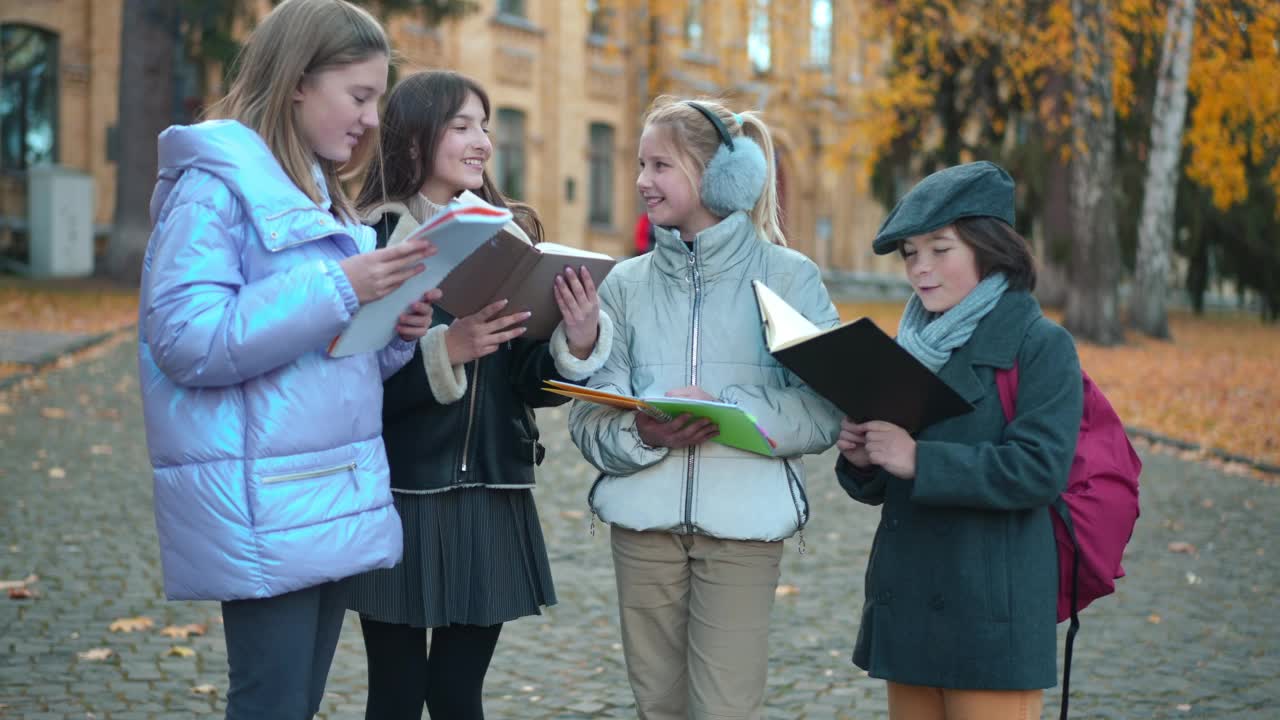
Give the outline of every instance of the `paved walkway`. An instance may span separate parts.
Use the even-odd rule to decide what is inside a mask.
[[[38,575],[31,599],[11,599],[0,589],[0,718],[221,718],[226,681],[217,604],[163,601],[131,339],[98,358],[44,375],[44,382],[0,403],[0,582]],[[1076,718],[1273,718],[1280,715],[1280,489],[1148,452],[1140,522],[1119,592],[1087,611],[1077,645],[1072,708]],[[537,492],[561,602],[543,615],[507,625],[487,685],[490,718],[634,718],[621,656],[606,528],[588,535],[584,499],[592,474],[566,439],[562,409],[539,415],[551,449]],[[809,462],[813,514],[804,557],[789,542],[773,621],[768,717],[784,720],[886,717],[883,684],[866,678],[849,661],[861,599],[861,580],[877,514],[845,498],[830,473],[833,454]],[[350,615],[331,674],[323,718],[361,718],[365,693],[363,653],[358,630]],[[208,634],[181,640],[161,634],[162,627],[207,624]],[[155,626],[133,632],[110,632],[114,620],[149,617]],[[1194,552],[1171,552],[1174,541],[1194,545]],[[110,649],[105,660],[79,654]]]

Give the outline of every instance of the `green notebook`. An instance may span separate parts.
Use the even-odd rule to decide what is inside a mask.
[[[752,415],[736,405],[722,402],[666,397],[654,397],[638,398],[556,381],[546,381],[546,391],[586,401],[626,410],[635,410],[643,412],[657,419],[665,421],[686,413],[693,417],[709,419],[717,425],[720,434],[711,441],[731,447],[773,458],[775,444]]]

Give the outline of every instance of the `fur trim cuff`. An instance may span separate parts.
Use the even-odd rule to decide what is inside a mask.
[[[449,325],[440,324],[431,328],[419,341],[421,347],[424,367],[432,394],[439,404],[448,404],[458,401],[465,395],[467,388],[467,377],[463,366],[450,365],[445,335]]]
[[[614,334],[614,324],[607,312],[601,309],[599,313],[597,340],[591,354],[585,359],[579,359],[573,355],[569,348],[563,322],[556,326],[550,341],[550,349],[557,371],[568,380],[577,381],[585,380],[602,367],[611,353]]]

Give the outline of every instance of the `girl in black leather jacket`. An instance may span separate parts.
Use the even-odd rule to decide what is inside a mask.
[[[601,312],[591,275],[568,268],[557,280],[556,297],[564,319],[549,341],[522,338],[527,312],[500,317],[504,300],[459,319],[437,308],[432,327],[422,339],[412,361],[385,382],[383,421],[393,494],[404,525],[404,558],[394,569],[367,573],[352,580],[349,607],[359,611],[369,667],[368,719],[420,718],[424,704],[433,718],[455,720],[482,718],[481,687],[503,623],[533,613],[557,601],[532,493],[535,466],[543,459],[532,408],[561,404],[565,399],[542,391],[544,379],[582,381],[601,365],[611,350],[612,324]],[[539,242],[542,228],[531,207],[505,201],[483,169],[492,151],[487,131],[490,107],[486,92],[472,80],[453,72],[423,72],[404,78],[389,95],[382,127],[381,157],[375,159],[357,203],[365,222],[378,229],[380,243],[392,247],[462,192],[472,191],[491,204],[509,206],[517,219],[504,230],[530,242]],[[424,634],[432,632],[429,652]]]

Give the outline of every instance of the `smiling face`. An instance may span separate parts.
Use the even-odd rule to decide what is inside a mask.
[[[639,173],[636,184],[652,224],[679,229],[683,240],[690,241],[699,232],[717,223],[719,219],[703,206],[695,181],[701,178],[690,178],[678,163],[675,150],[668,138],[669,128],[663,125],[649,125],[644,129],[639,145]]]
[[[459,110],[446,124],[438,140],[430,173],[421,190],[422,194],[437,204],[444,204],[463,190],[478,190],[483,186],[485,164],[493,152],[488,132],[488,120],[481,99],[473,92],[468,92],[467,97]]]
[[[378,100],[386,90],[388,60],[386,55],[378,53],[362,61],[333,67],[308,74],[301,81],[293,96],[296,122],[302,139],[316,156],[339,164],[348,162],[363,133],[378,126],[379,118]]]
[[[960,239],[953,226],[947,226],[929,233],[910,237],[903,242],[901,253],[904,258],[908,280],[928,311],[935,313],[944,313],[962,301],[980,282],[979,272],[975,253],[971,247]]]

